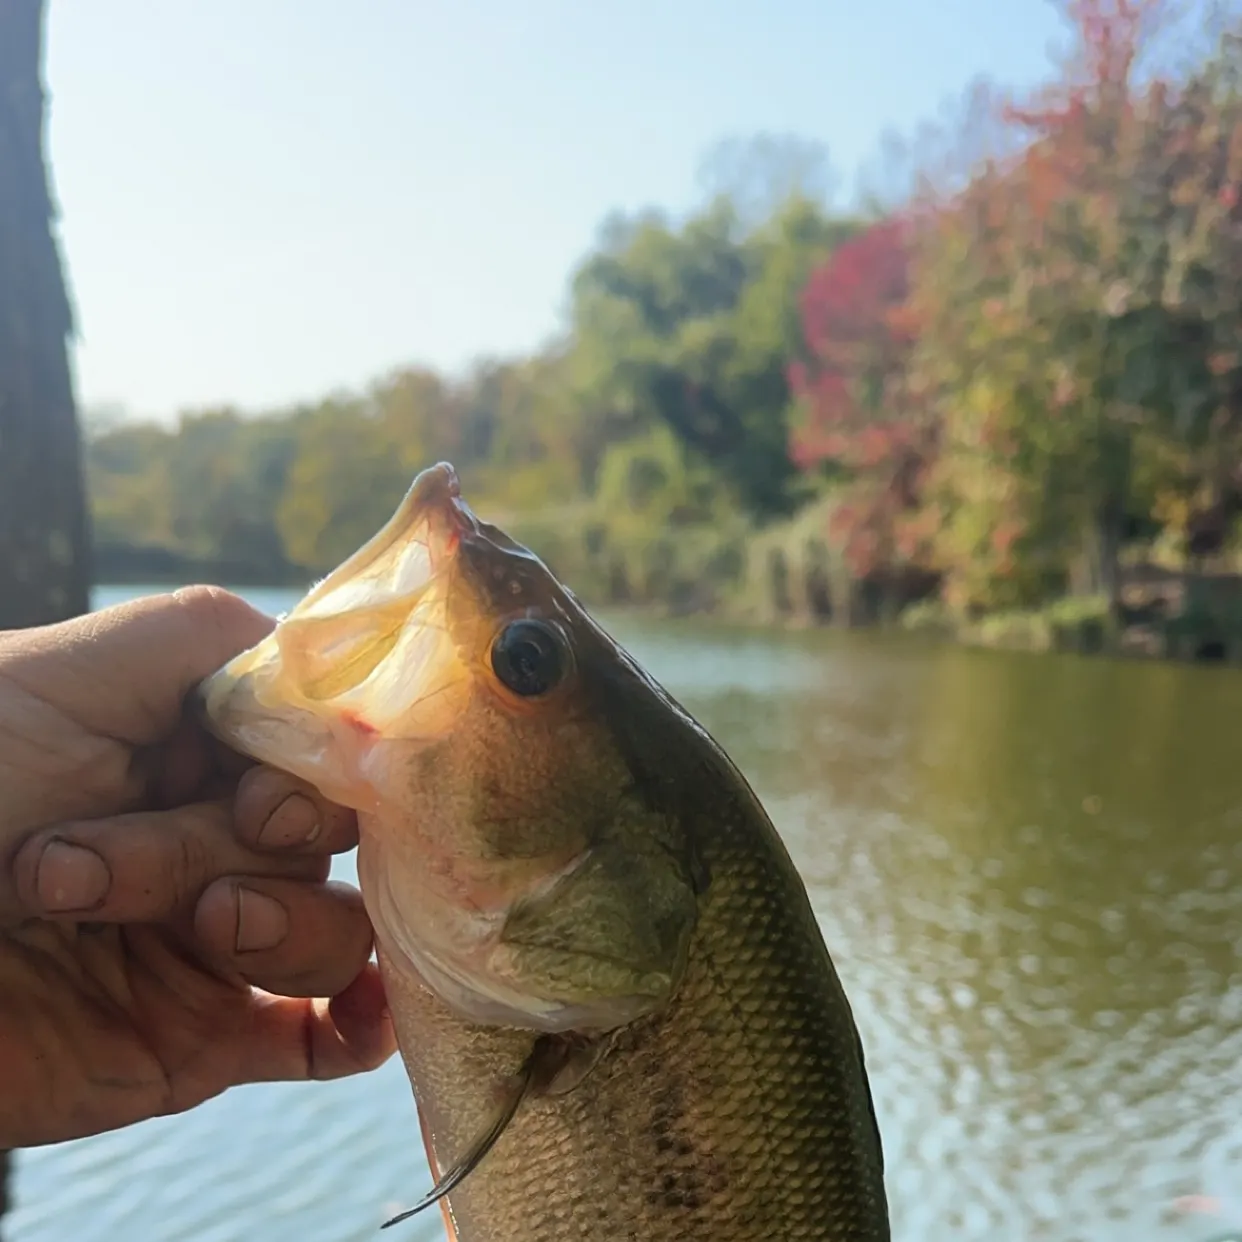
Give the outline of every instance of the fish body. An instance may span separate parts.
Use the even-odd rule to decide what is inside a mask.
[[[450,466],[425,470],[386,529],[310,593],[264,643],[229,664],[202,688],[211,727],[240,751],[298,773],[359,813],[359,882],[376,931],[378,958],[434,1175],[467,1170],[440,1205],[455,1242],[886,1242],[890,1235],[879,1137],[857,1028],[800,878],[771,822],[739,771],[707,733],[605,633],[537,558],[468,510]]]

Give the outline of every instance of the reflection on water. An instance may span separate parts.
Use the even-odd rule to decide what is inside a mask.
[[[725,744],[763,797],[805,876],[863,1030],[886,1149],[895,1238],[903,1242],[1204,1240],[1224,1234],[1235,1185],[1242,1201],[1242,974],[1242,765],[1235,722],[1242,681],[1234,671],[929,649],[865,636],[756,634],[623,620],[614,627],[636,654]],[[364,1080],[315,1086],[246,1087],[193,1113],[21,1156],[12,1242],[144,1240],[370,1239],[393,1204],[410,1200],[428,1184],[407,1085],[396,1061]],[[1223,1197],[1225,1219],[1171,1210],[1174,1199],[1198,1193]],[[440,1239],[439,1217],[410,1223],[397,1239]],[[249,593],[271,611],[290,599]]]

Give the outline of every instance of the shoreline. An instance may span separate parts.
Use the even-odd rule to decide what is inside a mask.
[[[575,591],[589,607],[617,616],[665,621],[683,619],[739,631],[767,632],[841,631],[899,635],[972,648],[1204,664],[1242,665],[1242,613],[1233,599],[1240,581],[1232,575],[1198,575],[1146,567],[1118,625],[1100,597],[1062,597],[1030,609],[998,611],[975,618],[956,616],[934,596],[911,603],[888,617],[849,610],[848,618],[804,608],[757,606],[753,595],[706,592],[699,598],[714,600],[706,606],[666,600],[643,602],[595,599],[591,591]],[[95,549],[95,589],[140,588],[175,589],[198,582],[240,589],[306,592],[323,573],[292,565],[260,567],[238,561],[190,557],[162,548],[113,547]],[[1151,588],[1154,581],[1161,587],[1176,583],[1176,599]]]

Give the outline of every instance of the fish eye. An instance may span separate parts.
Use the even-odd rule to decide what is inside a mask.
[[[522,619],[508,623],[498,634],[491,648],[491,662],[494,673],[503,685],[512,692],[523,697],[535,697],[548,693],[560,682],[567,670],[568,656],[562,635],[551,625],[538,620]]]

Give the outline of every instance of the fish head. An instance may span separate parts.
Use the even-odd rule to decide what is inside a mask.
[[[308,780],[330,798],[359,812],[359,878],[387,976],[416,980],[472,1021],[550,1032],[604,1032],[651,1013],[668,1002],[683,972],[700,896],[691,843],[635,745],[644,719],[665,720],[672,703],[608,637],[538,557],[471,511],[451,467],[443,463],[422,472],[385,528],[312,590],[263,641],[208,678],[199,691],[210,728],[235,749]]]

